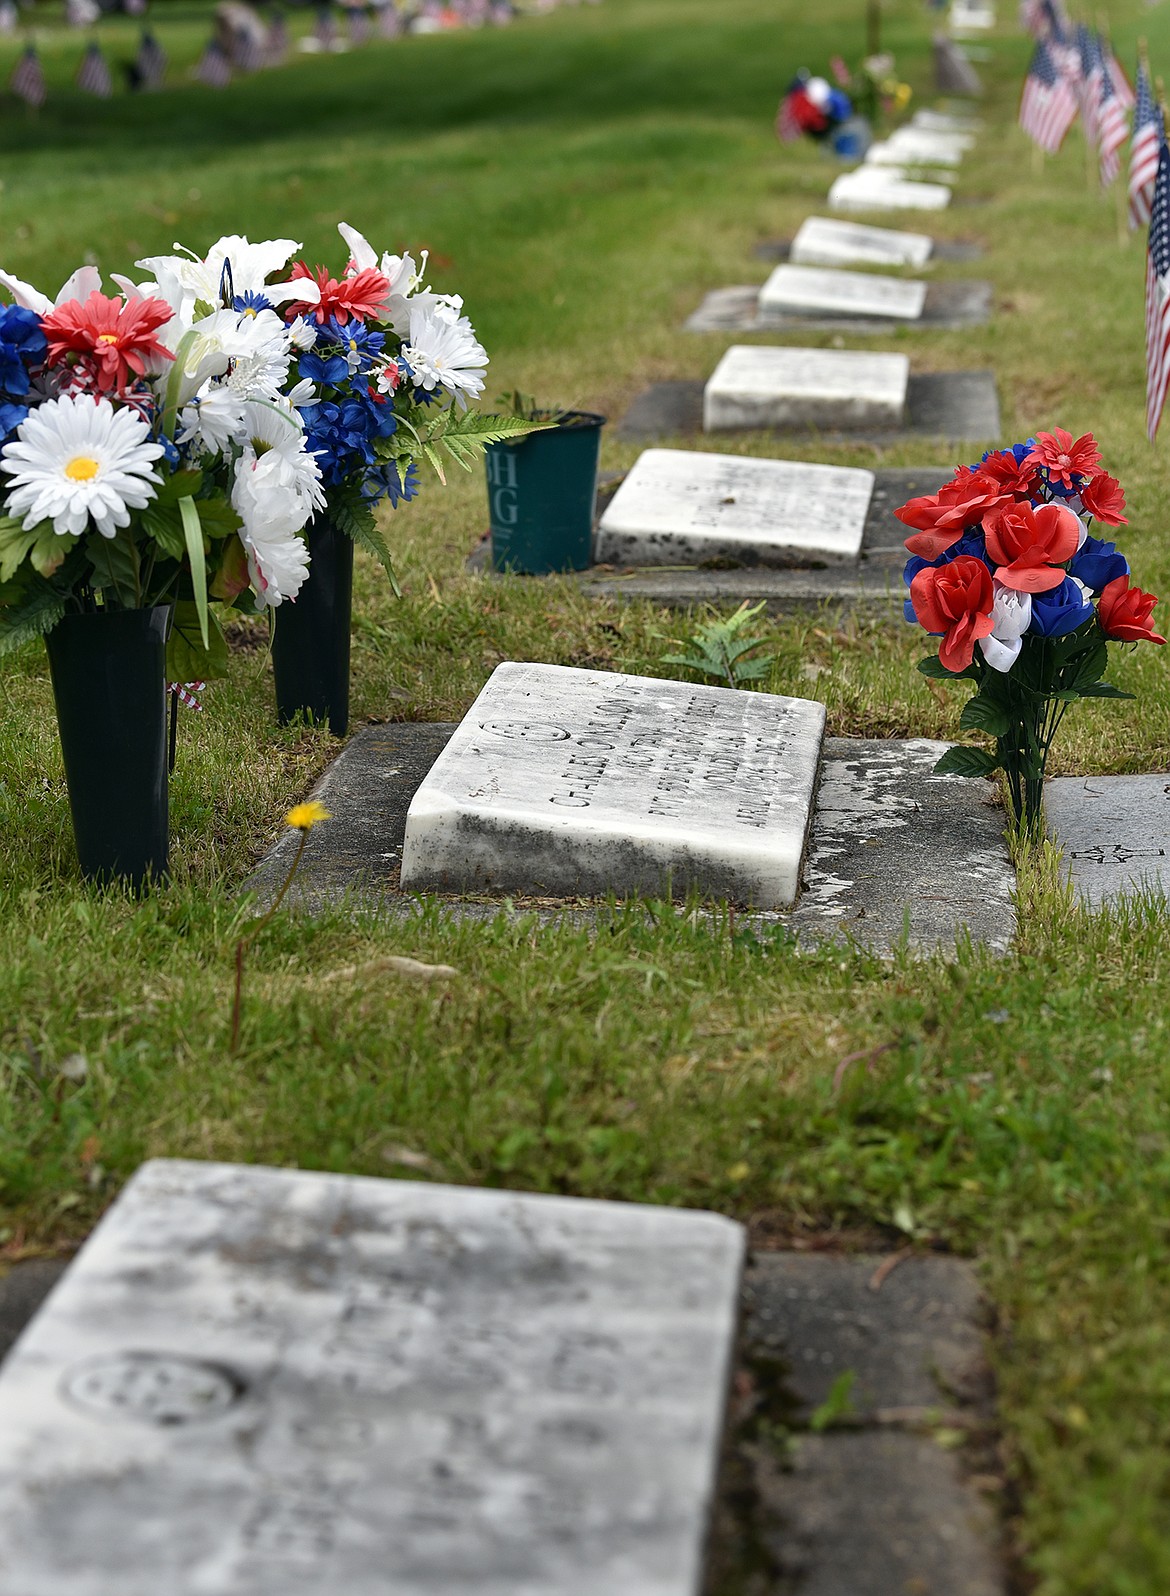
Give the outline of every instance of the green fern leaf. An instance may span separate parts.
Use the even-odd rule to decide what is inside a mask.
[[[0,606],[0,656],[4,656],[50,631],[66,613],[67,601],[65,595],[47,584],[37,586],[29,597],[19,604]]]

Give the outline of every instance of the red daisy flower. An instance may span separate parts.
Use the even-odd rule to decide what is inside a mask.
[[[1092,433],[1083,435],[1074,441],[1070,432],[1058,427],[1051,433],[1037,433],[1034,447],[1025,458],[1024,465],[1033,464],[1043,467],[1048,473],[1050,482],[1058,482],[1069,488],[1074,486],[1073,475],[1092,476],[1101,458]]]
[[[1031,499],[1038,485],[1038,473],[1035,467],[1020,463],[1011,449],[991,453],[980,465],[978,469],[980,475],[990,478],[1000,486],[1001,491],[1013,494],[1022,499]]]
[[[86,386],[99,393],[117,392],[127,386],[132,378],[147,375],[148,363],[173,361],[174,354],[159,342],[155,334],[174,317],[171,306],[159,298],[145,298],[127,302],[120,297],[109,298],[94,290],[85,302],[70,300],[47,313],[41,320],[48,342],[49,364],[56,364],[69,354],[75,355],[89,380]]]
[[[1100,472],[1080,488],[1080,496],[1083,507],[1093,518],[1106,524],[1115,526],[1128,524],[1127,518],[1121,513],[1126,507],[1125,494],[1118,480],[1105,472]]]
[[[367,268],[340,280],[332,279],[324,266],[312,271],[303,261],[297,261],[291,269],[291,279],[307,278],[315,281],[320,289],[320,302],[298,301],[285,306],[286,319],[292,320],[299,315],[313,318],[321,325],[331,316],[342,326],[352,317],[362,322],[381,313],[389,297],[390,285],[385,275],[373,268]]]

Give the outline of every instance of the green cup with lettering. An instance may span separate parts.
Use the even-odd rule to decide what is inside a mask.
[[[491,562],[493,570],[535,575],[586,569],[591,562],[600,442],[605,418],[590,412],[571,411],[560,413],[556,425],[514,442],[493,443],[485,452],[491,535]]]

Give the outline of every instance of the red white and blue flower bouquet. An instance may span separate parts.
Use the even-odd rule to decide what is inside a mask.
[[[1043,785],[1049,750],[1069,705],[1082,698],[1129,698],[1105,679],[1109,643],[1165,642],[1153,629],[1154,597],[1131,585],[1129,563],[1114,543],[1091,533],[1094,521],[1109,527],[1125,525],[1125,497],[1118,481],[1102,469],[1096,440],[1057,428],[963,468],[938,493],[910,500],[895,513],[909,527],[906,617],[940,639],[939,651],[920,662],[919,671],[931,678],[972,680],[977,688],[960,715],[961,729],[982,732],[995,739],[995,753],[972,747],[950,748],[935,768],[942,772],[982,778],[1003,770],[1015,820],[1024,831],[1035,836],[1041,824]]]

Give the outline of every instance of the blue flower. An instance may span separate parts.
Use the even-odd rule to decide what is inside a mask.
[[[400,502],[408,502],[417,496],[421,488],[416,465],[413,461],[407,468],[404,482],[400,481],[396,465],[391,462],[369,472],[363,480],[362,495],[370,504],[377,504],[388,497],[392,508],[396,508]]]
[[[250,291],[243,294],[235,296],[232,302],[232,308],[238,312],[254,315],[263,310],[270,310],[274,308],[271,302],[260,292]]]
[[[0,306],[0,390],[16,398],[22,397],[29,392],[30,384],[29,371],[43,364],[47,349],[47,340],[42,328],[40,318],[33,312],[18,306]]]
[[[1032,618],[1028,633],[1048,637],[1060,637],[1072,632],[1093,616],[1094,605],[1074,580],[1067,577],[1058,587],[1048,592],[1032,594]]]
[[[980,559],[992,570],[994,566],[987,553],[982,529],[973,529],[966,532],[937,559],[932,562],[918,556],[912,556],[906,563],[903,578],[907,587],[921,570],[930,567],[940,567],[961,556],[968,556]]]
[[[1068,566],[1069,574],[1099,594],[1110,581],[1128,574],[1130,569],[1127,559],[1117,549],[1114,543],[1088,536]]]
[[[29,413],[29,407],[0,399],[0,441],[6,441],[27,417]]]
[[[306,352],[298,359],[298,371],[299,375],[323,387],[339,387],[347,381],[350,374],[347,362],[341,354],[320,355],[314,352]]]
[[[317,455],[326,486],[336,485],[365,467],[376,467],[375,440],[390,436],[397,429],[397,419],[389,402],[376,398],[368,391],[363,395],[354,392],[347,397],[325,401],[306,408],[301,412],[306,425],[306,448]]]

